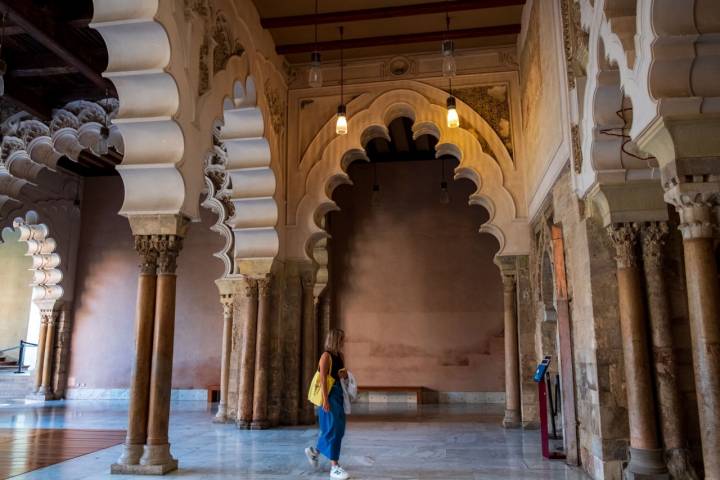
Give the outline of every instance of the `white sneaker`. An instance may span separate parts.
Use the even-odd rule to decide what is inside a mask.
[[[338,465],[331,467],[330,478],[334,480],[346,480],[349,478],[349,474],[341,467]]]
[[[318,468],[319,452],[316,448],[312,447],[308,447],[306,448],[305,449],[305,454],[311,466],[316,469]]]

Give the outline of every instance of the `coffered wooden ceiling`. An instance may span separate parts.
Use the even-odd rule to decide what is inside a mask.
[[[439,51],[441,42],[445,35],[445,16],[447,11],[451,19],[450,28],[456,49],[505,45],[513,45],[520,28],[521,11],[525,0],[449,0],[445,1],[429,0],[346,0],[342,2],[318,0],[318,15],[314,16],[315,0],[254,0],[264,27],[269,29],[275,41],[278,53],[286,55],[287,60],[292,63],[304,63],[309,61],[309,53],[314,47],[314,23],[318,23],[318,44],[324,59],[338,58],[340,44],[338,26],[343,25],[345,33],[345,58],[354,58]]]

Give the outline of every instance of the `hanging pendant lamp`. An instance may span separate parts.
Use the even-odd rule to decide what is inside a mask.
[[[348,127],[346,109],[344,102],[343,87],[344,80],[343,43],[343,26],[339,27],[341,45],[340,54],[340,104],[338,105],[336,121],[336,134],[340,135],[344,135],[348,133]]]
[[[442,72],[443,76],[448,77],[450,95],[447,99],[446,105],[447,107],[447,124],[448,128],[458,128],[460,124],[459,116],[456,107],[456,100],[453,95],[452,80],[456,73],[456,64],[454,56],[454,45],[452,40],[446,38],[442,44]],[[449,14],[446,10],[446,32],[450,32],[450,19]]]
[[[313,88],[318,88],[322,86],[323,82],[323,75],[321,67],[321,57],[320,52],[317,50],[318,38],[317,28],[318,30],[317,22],[314,23],[314,35],[315,49],[311,54],[311,65],[308,72],[308,85]],[[318,11],[318,0],[315,0],[315,16],[317,19]]]

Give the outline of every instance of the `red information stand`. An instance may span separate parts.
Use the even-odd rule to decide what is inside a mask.
[[[560,452],[550,452],[548,425],[548,397],[546,377],[551,358],[550,356],[546,356],[538,366],[533,379],[538,385],[538,394],[540,421],[541,438],[542,456],[548,459],[564,459],[565,455]]]

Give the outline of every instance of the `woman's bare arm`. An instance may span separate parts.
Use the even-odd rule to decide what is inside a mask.
[[[330,408],[329,406],[328,397],[329,393],[327,389],[327,378],[330,373],[330,364],[331,360],[330,355],[326,352],[324,352],[321,357],[319,363],[319,367],[321,382],[321,390],[323,398],[323,403],[322,407],[325,412],[329,412]]]

